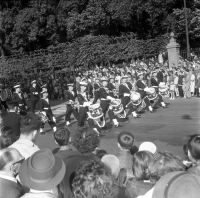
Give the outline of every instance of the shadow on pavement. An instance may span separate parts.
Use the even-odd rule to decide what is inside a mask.
[[[190,115],[183,115],[182,118],[183,119],[191,120],[192,119]]]

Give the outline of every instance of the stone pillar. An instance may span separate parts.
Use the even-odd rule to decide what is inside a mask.
[[[178,67],[179,60],[180,46],[176,41],[175,37],[174,39],[174,34],[173,31],[170,35],[171,39],[170,38],[170,43],[168,44],[166,48],[167,48],[168,53],[169,67],[170,68],[174,67]]]

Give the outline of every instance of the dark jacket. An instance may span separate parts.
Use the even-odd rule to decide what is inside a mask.
[[[125,194],[126,192],[126,197],[129,198],[135,198],[141,195],[145,195],[150,189],[154,187],[154,184],[153,184],[149,182],[145,182],[136,180],[136,178],[130,178],[127,182],[126,187]]]
[[[0,178],[0,188],[1,186],[0,194],[0,198],[17,198],[21,197],[24,193],[24,189],[23,188],[20,184],[21,183],[16,183],[13,181],[2,178]]]
[[[10,113],[6,113],[8,114],[2,118],[3,122],[3,126],[6,126],[11,127],[13,132],[16,137],[19,136],[20,136],[20,124],[21,116],[18,114],[14,112],[8,112]]]

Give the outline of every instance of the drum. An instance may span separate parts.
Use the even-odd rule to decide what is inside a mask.
[[[149,100],[155,100],[157,98],[157,94],[155,88],[151,87],[151,88],[146,89],[147,96]]]
[[[121,105],[121,100],[120,99],[116,99],[110,102],[110,109],[112,109],[114,114],[115,115],[120,118],[126,118],[126,111],[125,113],[122,103]]]
[[[169,97],[169,93],[168,86],[164,85],[159,85],[159,94],[164,97]]]
[[[139,106],[142,102],[141,96],[140,93],[133,91],[131,91],[131,93],[130,97],[131,101],[134,106]]]
[[[12,100],[12,91],[9,89],[2,89],[0,95],[1,100],[4,101],[8,101]]]
[[[42,123],[44,124],[48,122],[49,120],[47,116],[42,112],[41,111],[37,114],[40,118]]]
[[[101,108],[99,103],[95,104],[93,104],[89,106],[88,105],[88,109],[89,111],[87,113],[89,118],[95,121],[93,122],[101,128],[105,126],[105,120],[102,110],[102,108]]]

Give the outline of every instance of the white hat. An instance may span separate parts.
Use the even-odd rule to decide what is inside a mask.
[[[36,80],[33,80],[31,83],[31,84],[36,83]]]
[[[104,77],[103,78],[102,76],[101,81],[108,81],[108,78]]]
[[[14,88],[16,88],[21,87],[19,83],[15,85]]]
[[[67,86],[74,86],[74,84],[70,83],[71,84],[67,84]]]
[[[155,144],[151,142],[143,142],[139,147],[139,151],[148,151],[152,153],[153,154],[155,154],[157,150],[157,148]]]
[[[87,86],[87,83],[85,82],[80,82],[80,86]]]

